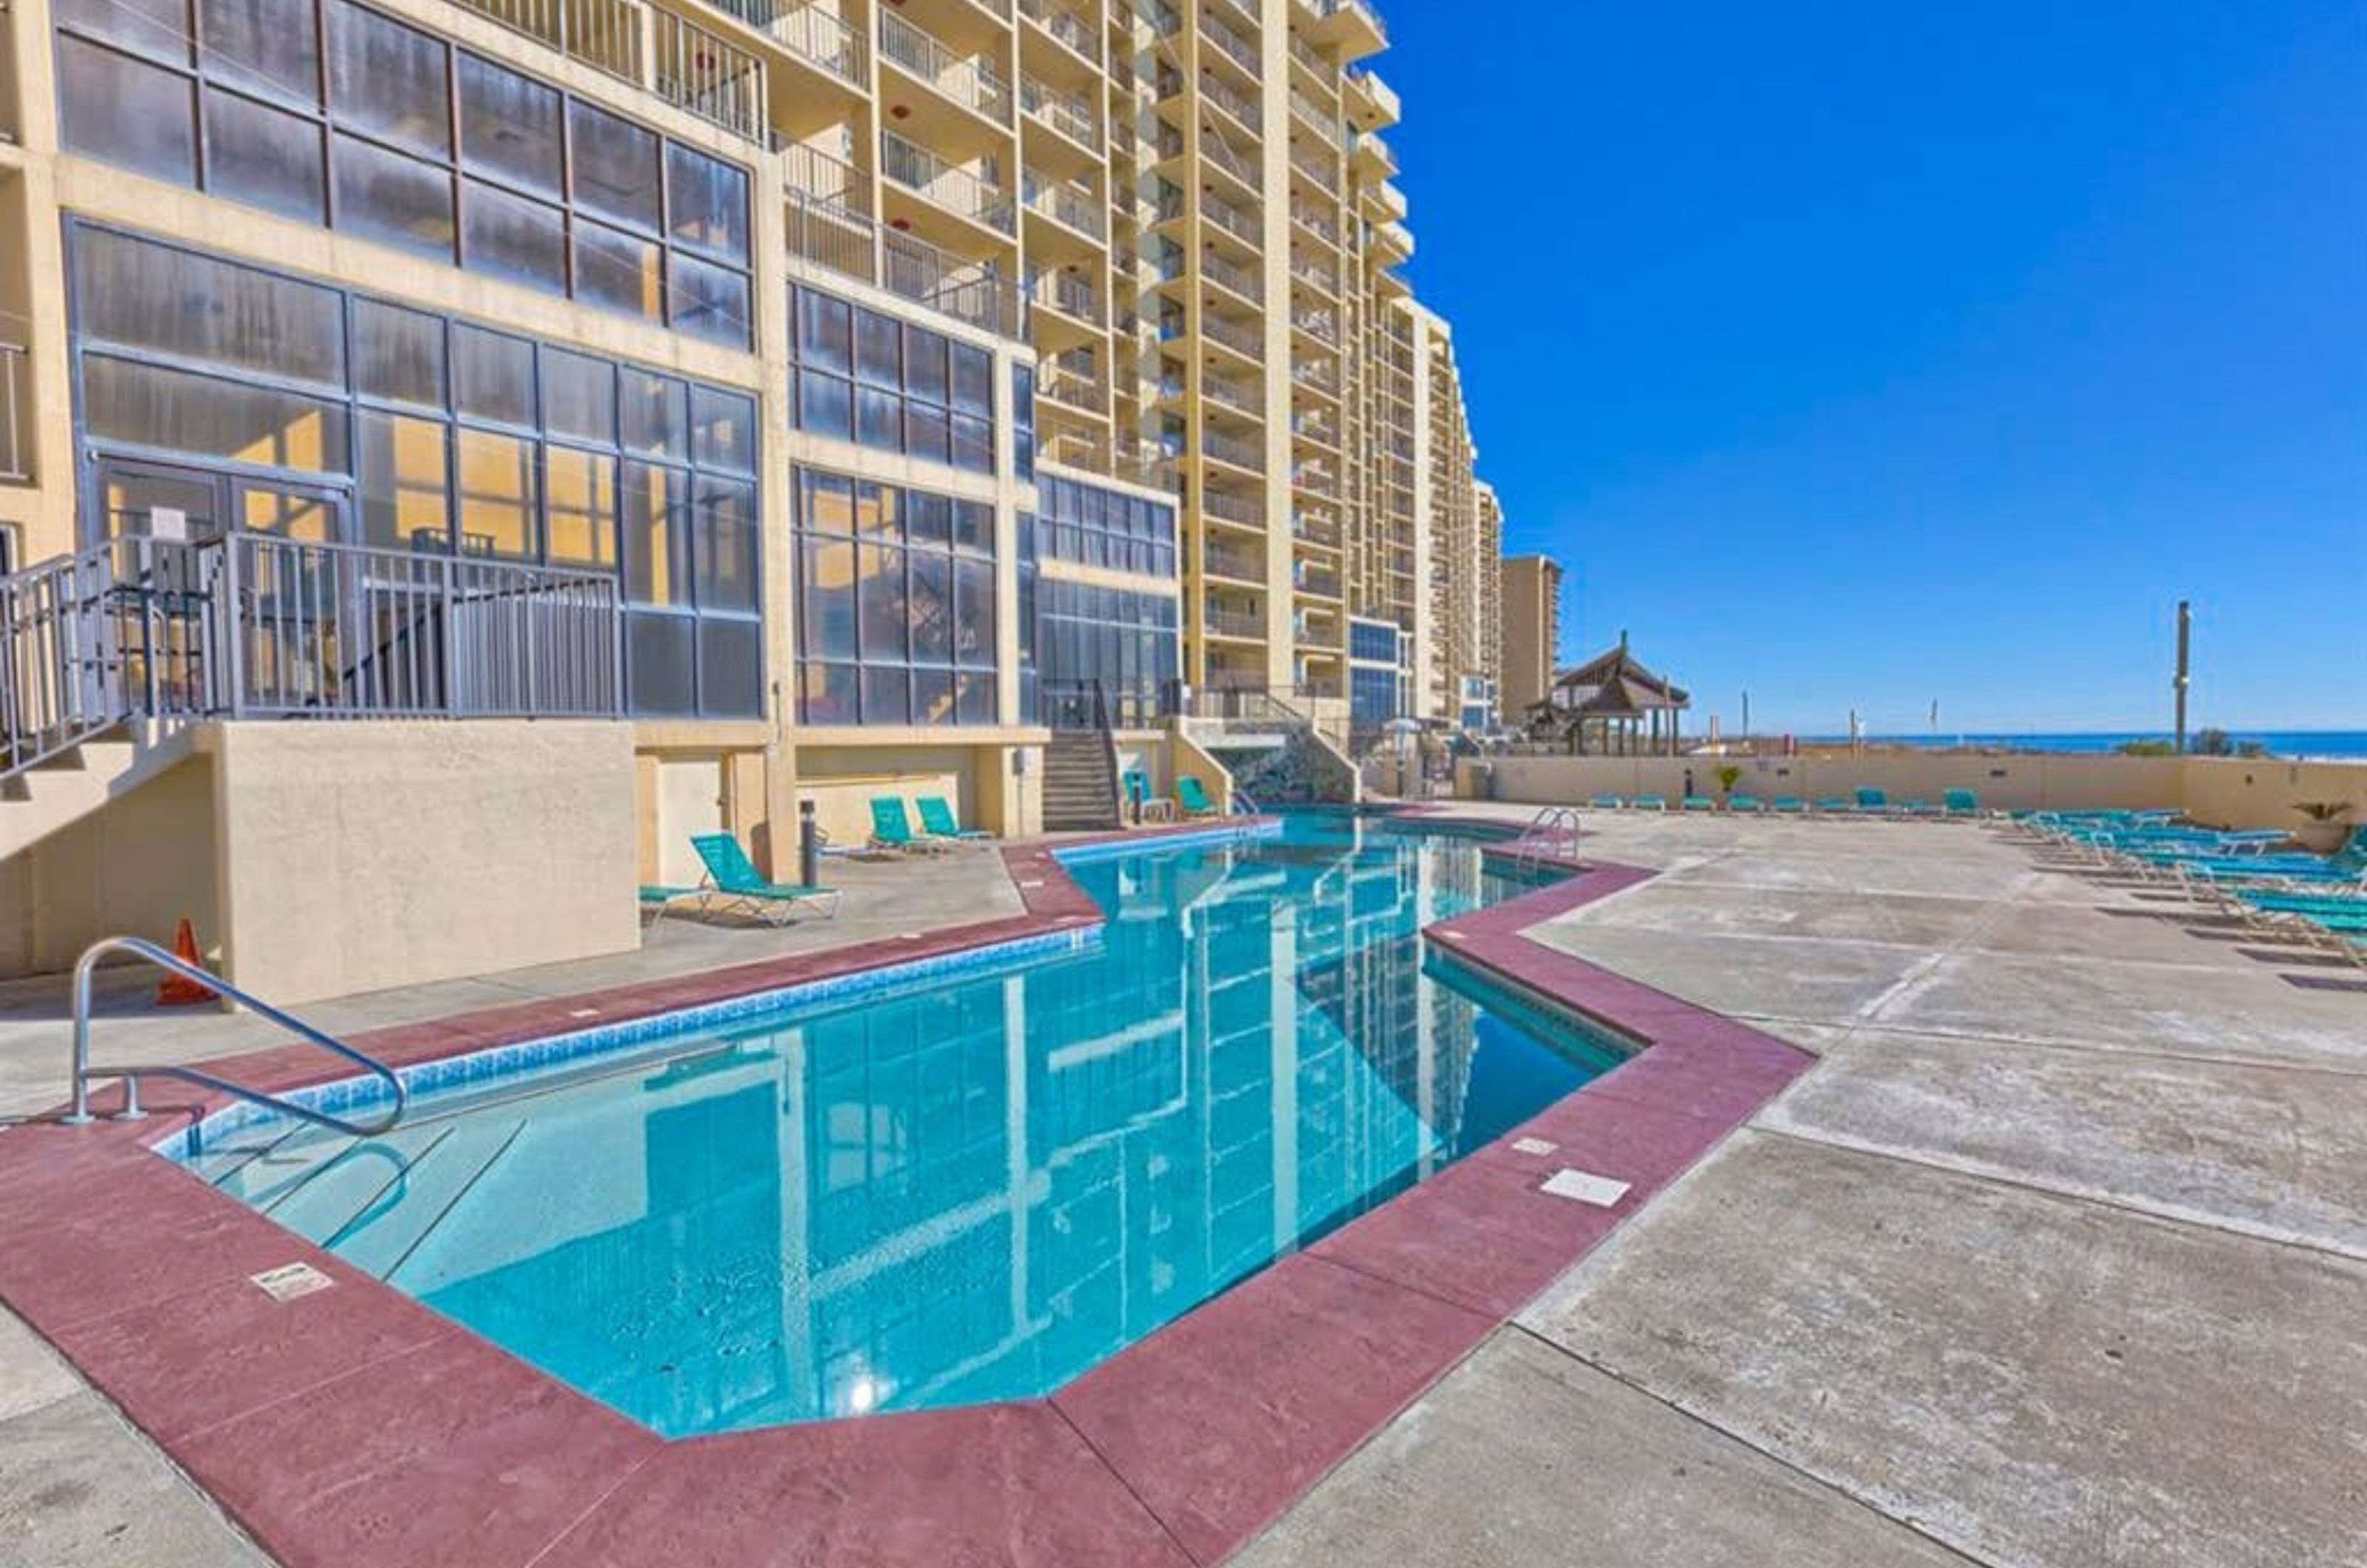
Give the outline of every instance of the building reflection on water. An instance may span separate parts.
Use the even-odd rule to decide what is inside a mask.
[[[640,1079],[554,1094],[395,1276],[394,1281],[569,1382],[670,1435],[1023,1396],[1054,1387],[1256,1269],[1397,1192],[1589,1076],[1590,1066],[1491,1021],[1469,997],[1424,973],[1421,927],[1492,897],[1470,846],[1365,837],[1345,828],[1335,841],[1274,843],[1079,865],[1075,874],[1115,914],[1097,951],[1019,971],[878,999],[759,1033]]]

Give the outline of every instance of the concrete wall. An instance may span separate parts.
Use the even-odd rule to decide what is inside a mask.
[[[220,940],[212,758],[202,753],[188,758],[0,864],[0,978],[66,970],[88,943],[108,935],[137,935],[169,946],[180,918],[192,919],[201,948],[210,953]]]
[[[214,736],[216,846],[224,972],[238,984],[274,1002],[289,1002],[636,949],[639,943],[634,757],[628,726],[570,722],[223,725]]]
[[[860,846],[872,833],[871,798],[893,795],[903,799],[916,829],[919,820],[912,804],[920,795],[938,795],[950,801],[965,827],[977,827],[1003,837],[1024,836],[1042,830],[1042,745],[938,741],[912,744],[802,746],[797,755],[797,787],[799,796],[815,804],[817,821],[834,844]]]
[[[2245,828],[2290,828],[2305,819],[2292,808],[2295,802],[2350,802],[2353,824],[2367,825],[2367,762],[2294,762],[2191,757],[2182,763],[2182,784],[2186,812],[2201,821],[2219,826]]]

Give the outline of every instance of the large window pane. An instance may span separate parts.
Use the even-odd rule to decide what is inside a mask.
[[[458,433],[459,525],[461,548],[465,553],[528,559],[538,558],[541,548],[536,445],[530,440],[488,432],[462,429]]]
[[[910,552],[909,613],[911,621],[912,658],[915,663],[947,665],[952,662],[954,647],[953,562],[951,558],[928,551]]]
[[[989,422],[957,413],[951,419],[952,460],[955,466],[972,472],[991,475],[994,468],[992,428]]]
[[[439,422],[365,411],[357,418],[358,480],[364,542],[376,547],[438,552],[450,548],[448,498],[447,426]]]
[[[722,717],[757,716],[762,713],[764,685],[761,622],[702,616],[699,622],[699,708],[706,715]]]
[[[657,457],[686,457],[688,450],[687,390],[684,382],[627,367],[622,373],[623,389],[621,400],[622,442],[627,450]]]
[[[355,389],[361,395],[441,411],[447,406],[445,367],[445,321],[440,318],[368,299],[354,300]]]
[[[886,668],[866,668],[861,672],[862,722],[869,726],[910,724],[912,715],[908,671],[900,666]]]
[[[906,405],[905,450],[910,456],[946,464],[950,458],[950,435],[949,416],[944,409],[912,400]]]
[[[729,260],[745,262],[749,253],[749,180],[744,171],[679,145],[668,146],[668,231],[677,243],[691,245]]]
[[[997,662],[995,576],[991,562],[962,558],[954,563],[956,603],[954,644],[956,661],[966,666],[992,666]]]
[[[663,301],[662,251],[658,244],[578,219],[575,224],[576,297],[581,300],[652,320],[660,319]]]
[[[902,385],[902,328],[895,318],[866,310],[856,310],[855,316],[855,374],[859,382],[900,392]]]
[[[74,31],[93,35],[160,60],[186,65],[191,62],[192,23],[187,0],[59,0],[54,9],[58,23]]]
[[[912,674],[913,723],[923,726],[951,725],[957,722],[955,700],[955,677],[951,671],[944,670],[918,669]]]
[[[335,138],[334,152],[337,227],[345,231],[448,263],[455,260],[454,185],[448,173],[340,134]]]
[[[470,270],[562,295],[566,288],[566,239],[564,220],[558,208],[516,197],[472,180],[463,182],[465,208],[464,264]]]
[[[993,360],[990,351],[959,342],[952,344],[952,403],[957,411],[989,420],[992,415]]]
[[[838,377],[805,370],[798,375],[798,427],[808,433],[846,439],[853,434],[853,384]]]
[[[76,234],[74,252],[78,326],[85,340],[156,350],[191,360],[212,362],[313,384],[342,393],[345,388],[343,333],[339,297],[329,289],[142,240],[85,229]]]
[[[627,655],[629,698],[632,712],[644,715],[689,715],[696,711],[696,620],[689,616],[658,613],[640,613],[627,616]]]
[[[616,408],[616,371],[610,362],[546,346],[539,355],[543,427],[550,433],[604,445],[615,444],[617,436]]]
[[[676,330],[734,347],[746,347],[751,338],[749,285],[746,276],[679,253],[671,258],[668,269],[670,290],[669,319]]]
[[[570,104],[573,196],[578,205],[629,227],[653,234],[661,231],[659,139],[654,133],[578,100]]]
[[[848,541],[823,538],[808,540],[801,548],[800,570],[799,647],[806,655],[851,660],[857,654],[855,592],[855,547]]]
[[[859,680],[857,669],[850,664],[807,663],[799,670],[799,706],[802,722],[816,726],[851,726],[858,722]]]
[[[302,107],[317,108],[322,99],[313,0],[203,0],[200,10],[208,73],[215,79]]]
[[[692,390],[693,458],[699,467],[743,474],[756,473],[757,446],[756,405],[752,398],[697,386]]]
[[[857,547],[861,656],[866,660],[903,661],[908,656],[908,621],[904,578],[904,551],[869,543]]]
[[[855,483],[846,477],[807,471],[801,474],[801,492],[803,500],[803,526],[810,530],[850,536],[855,532]]]
[[[687,474],[629,461],[623,465],[622,500],[624,591],[628,601],[643,604],[688,606],[692,602],[691,538]]]
[[[798,290],[798,355],[801,364],[845,374],[852,370],[852,309],[846,302],[807,289]]]
[[[316,224],[324,220],[325,186],[323,132],[317,123],[274,110],[218,88],[205,90],[207,188],[215,194]]]
[[[187,79],[105,49],[62,35],[58,41],[62,134],[65,147],[126,168],[187,186],[195,184],[195,143],[193,87]]]
[[[329,0],[331,112],[341,125],[367,131],[375,138],[447,158],[451,152],[447,46],[436,39],[344,0]]]
[[[590,569],[614,567],[617,561],[617,457],[553,446],[547,450],[545,488],[548,501],[548,559],[555,565]]]
[[[562,97],[556,90],[463,51],[457,65],[460,95],[461,157],[464,167],[495,175],[506,183],[558,199],[563,196]]]
[[[527,427],[536,425],[534,354],[532,345],[524,340],[458,323],[453,330],[454,390],[458,409],[468,417]]]
[[[897,393],[867,386],[858,386],[855,392],[855,439],[861,445],[881,451],[900,452],[903,447],[903,402]]]
[[[908,392],[913,397],[942,406],[949,401],[949,376],[947,365],[947,340],[938,333],[910,326],[905,329],[905,382]]]
[[[753,485],[702,476],[697,485],[697,536],[696,549],[698,577],[697,596],[701,608],[753,612],[759,602],[760,547],[756,522],[756,498]]]
[[[349,463],[345,407],[246,382],[196,376],[91,355],[85,357],[84,390],[85,414],[90,436],[271,467],[342,473]]]

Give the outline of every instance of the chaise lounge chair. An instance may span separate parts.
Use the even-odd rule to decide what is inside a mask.
[[[1763,804],[1758,797],[1748,795],[1737,794],[1728,797],[1727,807],[1730,812],[1757,814],[1766,809]]]
[[[1187,818],[1204,818],[1222,815],[1220,808],[1209,799],[1198,778],[1183,774],[1175,780],[1176,798],[1183,814]]]
[[[1772,810],[1777,814],[1796,815],[1807,813],[1809,805],[1803,797],[1782,795],[1773,798],[1771,804]]]
[[[1886,815],[1890,808],[1886,794],[1883,789],[1861,786],[1854,791],[1854,810],[1860,814]]]
[[[1667,797],[1658,795],[1638,795],[1633,801],[1634,807],[1638,810],[1649,810],[1666,812],[1668,808]]]
[[[982,829],[962,828],[956,814],[947,801],[943,796],[918,797],[915,803],[924,834],[933,838],[969,845],[982,845],[992,840],[993,835]]]
[[[1980,807],[1976,795],[1970,789],[1953,788],[1943,791],[1943,814],[1952,818],[1979,817]]]
[[[932,834],[913,832],[901,797],[873,797],[868,801],[874,823],[870,843],[874,848],[900,852],[932,854],[945,852],[951,848],[950,843]]]
[[[1604,794],[1592,795],[1589,803],[1591,808],[1601,810],[1617,810],[1625,809],[1628,804],[1625,797],[1615,795]]]
[[[798,908],[810,906],[821,908],[828,918],[836,918],[842,889],[774,883],[762,876],[732,834],[694,835],[691,841],[708,873],[708,886],[696,891],[701,910],[740,915],[776,927],[787,925]]]

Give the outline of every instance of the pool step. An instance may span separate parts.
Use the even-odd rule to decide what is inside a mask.
[[[482,1176],[507,1153],[526,1128],[526,1120],[464,1118],[450,1124],[449,1135],[413,1163],[402,1204],[391,1210],[358,1215],[327,1243],[348,1263],[379,1279],[389,1279],[444,1220],[449,1216]]]
[[[211,1185],[223,1186],[239,1169],[255,1160],[266,1157],[277,1148],[303,1131],[300,1124],[283,1122],[269,1122],[242,1128],[206,1145],[199,1153],[184,1160],[186,1168]]]
[[[310,1176],[261,1206],[271,1219],[309,1240],[323,1244],[361,1215],[402,1202],[415,1161],[431,1153],[449,1134],[449,1126],[433,1124],[399,1128],[379,1137],[347,1144],[343,1150],[316,1168]]]
[[[354,1137],[308,1124],[288,1133],[252,1157],[232,1164],[213,1180],[220,1190],[251,1207],[267,1212],[272,1206],[300,1187],[357,1143]]]

